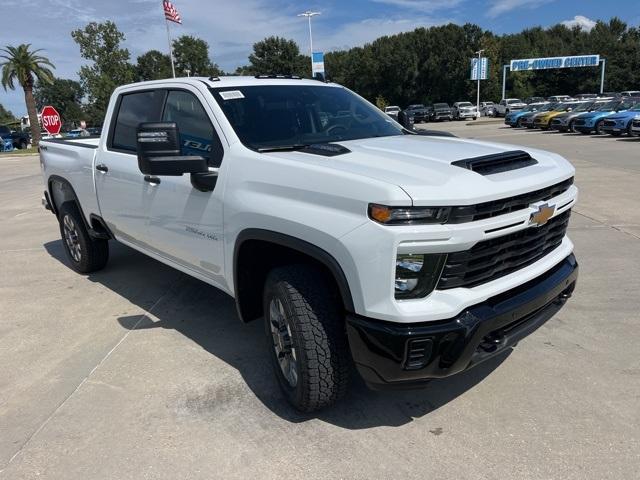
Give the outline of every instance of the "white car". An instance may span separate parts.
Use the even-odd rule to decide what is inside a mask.
[[[455,102],[452,107],[454,120],[458,120],[469,119],[476,120],[478,113],[476,107],[472,103],[467,101],[468,102]]]
[[[398,115],[402,109],[398,106],[388,106],[384,108],[384,113],[388,115],[394,119],[394,120],[398,120]]]
[[[118,241],[219,289],[235,299],[239,319],[244,323],[262,319],[269,348],[255,354],[269,356],[284,396],[299,410],[312,411],[331,405],[346,392],[353,364],[367,384],[380,388],[413,387],[430,379],[453,375],[509,349],[553,316],[575,288],[578,269],[566,228],[578,195],[571,164],[555,153],[403,129],[366,100],[340,85],[296,78],[270,77],[177,78],[132,84],[116,88],[108,105],[102,138],[46,140],[40,144],[45,206],[56,215],[69,265],[82,274],[99,270],[107,264],[110,241]]]
[[[527,106],[521,99],[515,98],[502,99],[496,106],[495,109],[495,116],[504,116],[508,114],[512,111],[521,110]]]

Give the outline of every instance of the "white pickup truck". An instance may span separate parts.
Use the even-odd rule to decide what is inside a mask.
[[[40,149],[45,188],[43,203],[57,216],[66,252],[73,268],[82,274],[97,270],[107,264],[109,240],[116,240],[218,288],[235,298],[239,320],[247,322],[263,318],[274,370],[285,396],[296,408],[308,412],[330,405],[345,393],[354,365],[367,384],[375,388],[414,386],[460,372],[513,346],[551,317],[574,291],[578,270],[566,229],[577,196],[572,165],[555,153],[406,130],[374,106],[342,86],[293,77],[184,78],[132,84],[114,90],[100,138],[42,141]]]

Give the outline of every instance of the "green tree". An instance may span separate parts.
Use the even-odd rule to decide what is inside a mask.
[[[309,77],[311,73],[310,62],[310,58],[301,54],[298,46],[293,40],[289,40],[276,36],[272,36],[254,44],[253,47],[253,52],[249,57],[249,65],[240,69],[241,73],[252,75],[264,74],[265,75],[296,75]]]
[[[125,39],[125,35],[118,30],[116,25],[110,21],[102,23],[91,22],[82,29],[75,30],[71,34],[75,42],[79,45],[81,56],[93,62],[89,65],[82,66],[79,73],[81,83],[87,95],[89,103],[87,112],[92,122],[102,123],[111,94],[116,87],[132,82],[135,78],[135,68],[129,63],[130,55],[128,50],[119,46]]]
[[[1,103],[0,105],[0,125],[2,125],[15,122],[16,118],[11,111],[6,109]]]
[[[184,35],[173,41],[173,52],[177,76],[186,76],[188,70],[188,75],[193,76],[218,76],[223,73],[216,64],[211,61],[209,54],[209,46],[207,42],[199,38],[187,35]]]
[[[45,57],[38,54],[41,50],[30,50],[30,44],[22,44],[17,47],[9,46],[0,50],[3,54],[0,57],[3,61],[0,65],[2,69],[1,82],[4,89],[15,89],[16,82],[23,88],[28,116],[32,126],[39,125],[35,100],[33,94],[35,79],[44,84],[52,82],[53,76],[51,69],[55,69],[54,65]],[[40,128],[32,128],[32,144],[37,147],[40,140]]]
[[[51,84],[47,84],[37,83],[34,89],[34,95],[38,109],[42,109],[46,105],[50,105],[54,106],[61,116],[65,127],[77,127],[78,123],[84,118],[84,114],[81,103],[84,93],[80,83],[73,80],[55,78]]]
[[[172,77],[172,73],[170,59],[169,55],[163,53],[157,50],[151,50],[137,58],[136,71],[137,80],[142,81],[154,80],[170,78]]]

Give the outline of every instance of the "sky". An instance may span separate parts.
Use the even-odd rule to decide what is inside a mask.
[[[536,26],[546,27],[562,22],[588,29],[599,19],[604,21],[616,15],[634,27],[640,24],[640,0],[619,0],[604,2],[597,0],[294,0],[175,0],[174,4],[182,16],[183,24],[172,26],[172,35],[190,34],[204,39],[209,43],[212,59],[226,71],[234,71],[236,67],[245,64],[254,43],[268,36],[276,35],[294,39],[304,53],[309,51],[308,24],[296,15],[307,9],[321,12],[313,21],[314,51],[327,51],[362,45],[384,35],[452,22],[459,24],[470,22],[499,34],[517,32],[525,28]],[[168,51],[166,29],[160,0],[3,0],[3,17],[0,32],[0,46],[30,43],[35,48],[41,48],[56,67],[55,73],[57,77],[77,79],[77,72],[84,61],[69,32],[92,21],[112,20],[126,36],[124,46],[130,50],[132,60],[149,49]],[[5,92],[0,86],[0,103],[17,115],[25,115],[23,89]]]

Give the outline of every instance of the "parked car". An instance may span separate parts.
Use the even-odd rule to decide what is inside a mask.
[[[502,99],[496,107],[496,116],[504,116],[510,112],[516,110],[520,110],[526,107],[526,104],[519,99],[515,98],[510,98],[506,99]]]
[[[560,104],[556,102],[554,103],[548,103],[540,107],[537,111],[527,112],[522,114],[519,118],[520,126],[530,129],[534,129],[534,119],[536,115],[542,112],[547,112],[551,111]]]
[[[536,104],[530,104],[521,110],[517,110],[509,113],[505,115],[504,123],[514,128],[518,128],[522,126],[521,122],[524,116],[530,113],[535,113],[539,111],[547,103],[540,103]]]
[[[632,128],[632,123],[636,116],[640,115],[640,104],[636,103],[633,107],[625,111],[620,111],[609,115],[604,118],[601,129],[603,133],[615,136],[619,136],[626,133],[631,136],[633,135]]]
[[[85,130],[92,136],[100,136],[102,132],[102,128],[100,127],[89,127]]]
[[[401,110],[399,106],[386,106],[384,110],[385,113],[392,118],[397,121],[398,119],[398,114]]]
[[[469,119],[476,120],[478,115],[476,107],[472,103],[467,101],[468,102],[455,102],[452,109],[453,113],[453,119],[458,120]]]
[[[487,116],[491,117],[495,115],[495,103],[490,101],[485,101],[487,102],[481,102],[480,104],[480,108],[479,110],[480,116]]]
[[[591,93],[581,93],[583,94],[578,94],[573,97],[577,100],[588,100],[595,99],[599,97],[599,94]]]
[[[533,96],[531,97],[527,97],[524,101],[527,105],[532,104],[540,104],[546,101],[545,97]]]
[[[552,102],[564,102],[568,101],[572,99],[572,97],[568,95],[556,95],[548,98],[549,101]]]
[[[640,97],[640,91],[637,91],[631,90],[629,91],[621,91],[619,95],[623,97]]]
[[[75,129],[68,132],[67,132],[65,136],[69,138],[76,138],[90,136],[90,134],[86,129],[78,128],[80,129]]]
[[[579,105],[573,109],[555,116],[550,122],[549,127],[552,130],[556,130],[562,132],[574,132],[574,122],[577,117],[583,113],[590,112],[603,105],[608,101],[602,100],[600,101],[587,101]]]
[[[631,128],[633,135],[637,136],[640,135],[640,115],[637,115],[632,122],[632,128]]]
[[[587,102],[568,101],[570,102],[566,102],[560,103],[557,107],[550,111],[540,113],[535,115],[533,120],[534,128],[539,128],[542,130],[548,130],[550,126],[551,121],[557,116],[561,114],[566,112],[570,112],[574,109]]]
[[[583,134],[589,134],[593,132],[597,134],[602,134],[602,127],[605,117],[614,113],[624,111],[632,107],[637,103],[631,98],[622,98],[613,100],[604,104],[593,111],[584,113],[578,116],[574,120],[574,130]]]
[[[0,137],[5,141],[9,141],[13,144],[14,148],[21,149],[26,149],[31,142],[30,136],[25,133],[13,131],[8,127],[0,124]]]
[[[428,111],[430,121],[437,121],[446,120],[450,121],[453,120],[453,114],[452,110],[447,103],[434,103],[432,107]]]
[[[103,137],[41,142],[44,205],[56,215],[69,267],[84,274],[102,269],[108,261],[109,240],[116,240],[219,289],[234,298],[241,322],[264,321],[265,351],[285,398],[300,411],[313,411],[331,405],[346,393],[352,370],[357,370],[369,386],[413,387],[429,379],[452,375],[508,350],[551,318],[573,293],[579,269],[566,231],[577,194],[572,165],[556,153],[434,134],[424,135],[402,129],[379,109],[343,87],[310,80],[264,77],[193,77],[130,84],[116,88],[108,105]]]
[[[405,110],[406,113],[414,119],[414,123],[419,123],[423,122],[428,121],[428,113],[426,107],[422,104],[414,104],[408,106]]]

